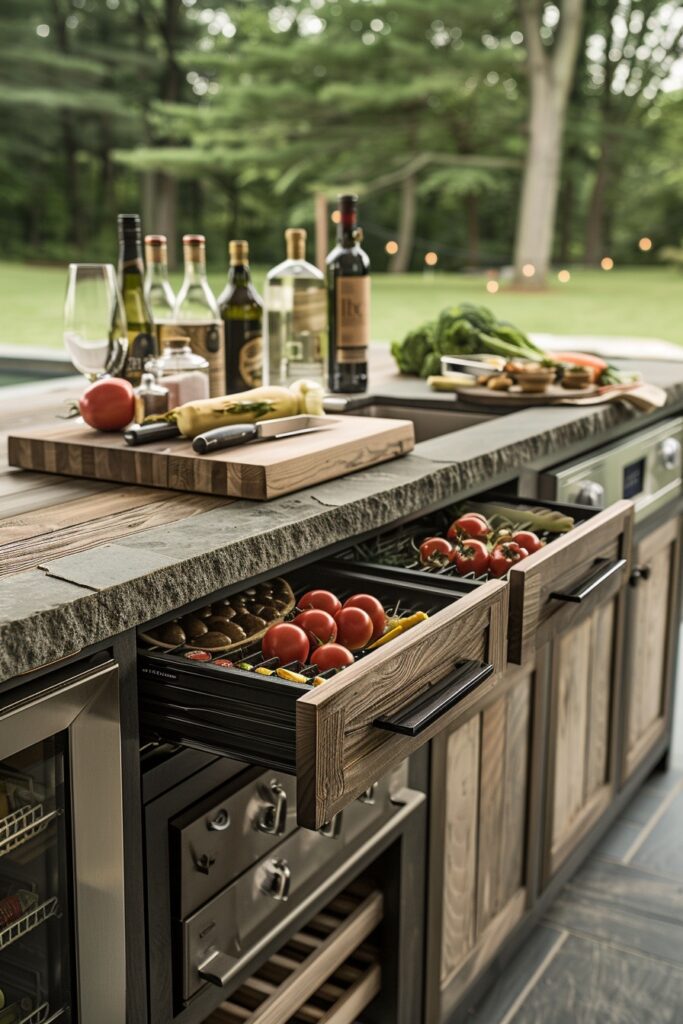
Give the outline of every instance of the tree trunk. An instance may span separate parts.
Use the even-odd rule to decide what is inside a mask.
[[[561,189],[559,202],[560,210],[558,252],[558,257],[561,263],[566,264],[571,262],[571,249],[573,237],[573,225],[575,201],[575,191],[573,175],[569,174],[565,177],[564,187]]]
[[[467,264],[469,267],[476,268],[480,266],[480,236],[479,213],[479,198],[476,193],[470,192],[465,196],[467,239]]]
[[[520,10],[527,49],[530,90],[529,134],[517,225],[514,257],[516,282],[523,286],[544,287],[551,261],[554,229],[561,170],[562,146],[567,104],[574,77],[579,45],[581,41],[585,0],[562,0],[560,25],[552,49],[547,50],[540,36],[542,5],[535,0],[520,0]],[[522,268],[533,267],[533,274],[525,275]]]
[[[396,273],[406,273],[409,269],[413,251],[417,205],[416,194],[417,178],[412,173],[403,179],[401,187],[401,200],[398,235],[398,252],[390,258],[389,271]]]
[[[587,264],[598,266],[605,253],[606,207],[606,198],[610,175],[610,155],[606,138],[602,145],[589,205],[586,224],[584,257]]]
[[[168,264],[170,269],[175,269],[177,257],[177,218],[178,196],[178,183],[176,179],[164,174],[159,174],[156,189],[156,202],[155,231],[166,236],[168,245]]]

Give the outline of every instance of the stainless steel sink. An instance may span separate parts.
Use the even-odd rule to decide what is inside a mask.
[[[417,443],[439,436],[464,429],[488,420],[492,417],[485,414],[425,405],[427,404],[387,401],[371,398],[367,399],[339,399],[332,397],[325,400],[326,411],[332,413],[411,420],[414,424]]]

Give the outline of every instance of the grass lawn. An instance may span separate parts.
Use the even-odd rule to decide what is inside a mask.
[[[436,315],[444,306],[464,300],[490,306],[499,317],[509,320],[527,332],[640,336],[683,343],[683,274],[668,268],[618,268],[608,272],[596,270],[574,270],[569,284],[553,283],[547,291],[538,293],[515,292],[504,287],[494,296],[485,291],[485,276],[447,274],[375,275],[373,279],[372,336],[385,342],[402,335],[405,331]],[[36,267],[14,263],[0,263],[0,278],[3,283],[2,317],[3,331],[0,344],[53,347],[62,346],[62,310],[66,277],[65,268]],[[222,289],[225,279],[223,274],[210,274],[211,283],[216,293]],[[254,271],[257,288],[262,286],[263,270]],[[179,285],[180,275],[173,275],[174,286]]]

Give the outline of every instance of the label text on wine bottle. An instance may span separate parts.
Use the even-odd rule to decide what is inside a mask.
[[[370,322],[370,276],[340,276],[336,282],[336,333],[337,362],[365,362],[367,358],[366,350],[369,344]]]

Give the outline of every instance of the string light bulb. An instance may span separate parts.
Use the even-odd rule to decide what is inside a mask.
[[[564,284],[569,282],[571,278],[570,270],[563,269],[558,272],[558,278],[559,282]]]
[[[522,274],[527,278],[532,278],[535,274],[535,266],[531,263],[525,263],[522,268]]]
[[[498,281],[494,280],[489,280],[486,284],[486,289],[488,293],[493,294],[498,293],[500,285]]]
[[[331,214],[331,219],[333,223],[338,224],[341,219],[341,214],[339,210],[334,210]]]
[[[612,270],[614,266],[614,260],[610,257],[603,257],[601,260],[600,265],[603,270],[608,271]]]
[[[653,245],[652,239],[646,236],[640,238],[638,245],[640,251],[644,252],[648,252],[652,249]]]
[[[385,252],[389,255],[394,255],[398,253],[399,249],[398,243],[394,240],[391,240],[386,243],[385,248]]]
[[[438,262],[438,256],[436,252],[431,251],[426,253],[424,257],[424,261],[427,266],[432,267],[436,266]]]

